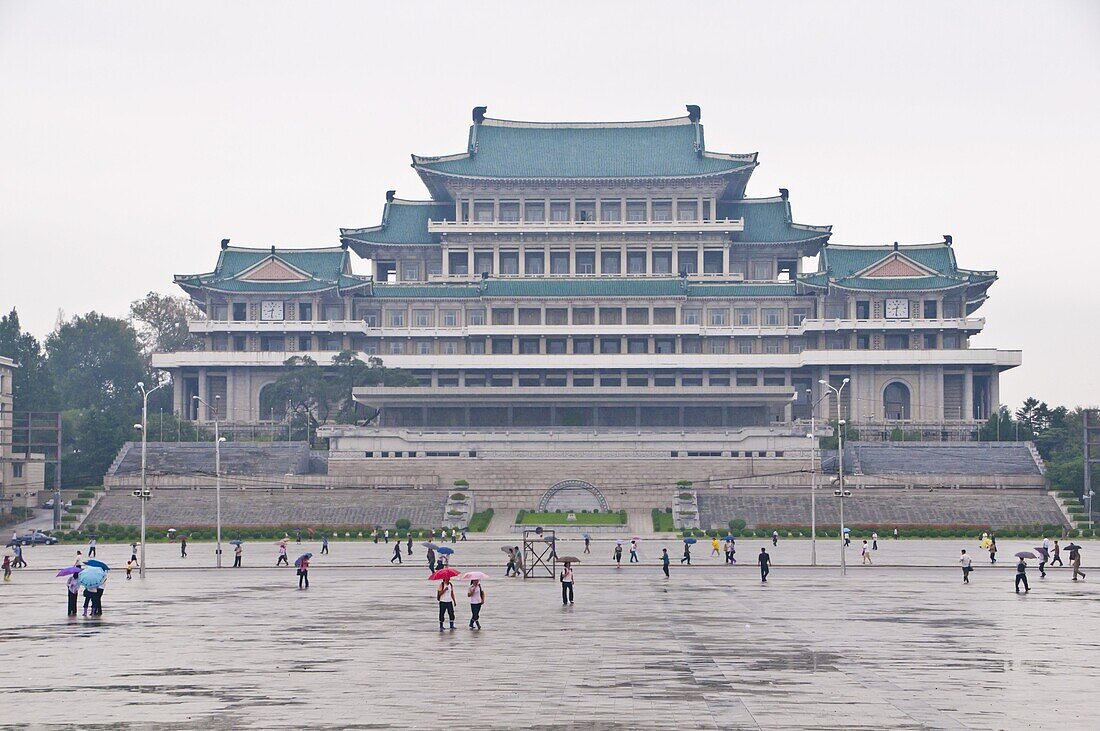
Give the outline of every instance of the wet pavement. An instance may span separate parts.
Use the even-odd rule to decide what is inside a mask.
[[[64,582],[52,573],[71,562],[74,546],[36,547],[25,552],[31,566],[0,587],[0,638],[7,686],[0,700],[0,727],[226,729],[335,728],[624,729],[1096,729],[1096,708],[1089,695],[1100,679],[1095,660],[1100,644],[1100,572],[1073,583],[1068,569],[1030,570],[1031,594],[1015,595],[1011,554],[1036,542],[1000,540],[1003,559],[995,569],[979,558],[970,586],[962,586],[956,558],[963,541],[882,541],[870,567],[852,565],[843,579],[837,567],[808,568],[809,541],[738,541],[740,566],[727,569],[704,542],[695,545],[692,568],[679,566],[680,543],[646,538],[639,566],[610,567],[611,541],[594,542],[594,557],[577,568],[576,605],[563,608],[557,581],[504,579],[501,540],[476,540],[456,544],[455,566],[490,572],[481,632],[467,630],[469,610],[460,591],[457,630],[438,633],[434,595],[419,545],[403,567],[387,567],[393,545],[333,542],[330,556],[314,555],[310,590],[298,590],[293,569],[274,569],[275,544],[256,540],[245,544],[245,568],[213,570],[210,544],[191,544],[183,560],[176,545],[150,544],[148,577],[123,578],[129,546],[100,546],[99,557],[116,567],[105,590],[103,618],[66,618]],[[776,563],[766,586],[750,563],[765,544]],[[672,578],[665,581],[656,558],[663,544],[673,553]],[[820,541],[818,561],[837,560],[838,541]],[[1100,557],[1100,544],[1083,542],[1087,567]],[[318,543],[289,544],[290,558],[307,549],[318,555]],[[559,552],[581,555],[580,541],[568,541]]]

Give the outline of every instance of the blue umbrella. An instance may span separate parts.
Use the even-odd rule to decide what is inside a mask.
[[[105,571],[109,571],[110,567],[105,563],[96,559],[89,559],[84,562],[86,566],[96,567]]]
[[[239,539],[235,539],[228,542],[232,545],[241,545],[243,542]]]
[[[731,535],[726,535],[723,540],[727,541],[731,541],[735,540],[733,536]]]
[[[582,537],[585,539],[590,539],[591,537],[592,536],[588,533],[586,532],[582,534]]]
[[[294,566],[298,566],[305,560],[312,558],[312,553],[306,553],[299,556],[294,562]]]
[[[96,566],[87,566],[79,573],[78,577],[80,584],[87,588],[92,588],[97,586],[105,580],[106,576],[106,571]]]
[[[685,544],[693,544],[697,542],[697,539],[693,538],[685,538],[684,541]]]
[[[454,549],[449,547],[444,546],[437,549],[437,553],[445,555],[450,555],[454,553]]]

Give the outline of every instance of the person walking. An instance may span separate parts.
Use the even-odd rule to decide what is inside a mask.
[[[11,563],[11,559],[8,555],[4,555],[2,564],[3,576],[3,581],[8,582],[11,580],[12,568]]]
[[[372,530],[371,535],[373,543],[376,544],[378,543],[378,532],[377,528],[373,529]]]
[[[878,549],[878,536],[877,532],[872,532],[872,550],[877,551]]]
[[[295,539],[296,544],[300,544],[301,542],[301,530],[296,528]]]
[[[1026,593],[1030,591],[1026,574],[1027,565],[1025,559],[1020,558],[1016,567],[1015,588],[1016,593],[1020,593],[1020,585],[1023,584]]]
[[[1052,567],[1056,564],[1065,567],[1060,555],[1061,551],[1058,538],[1053,541],[1053,556],[1050,564]]]
[[[138,543],[135,541],[130,544],[131,550],[131,559],[136,565],[138,562]]]
[[[867,540],[863,540],[861,549],[862,561],[863,565],[867,565],[872,563],[871,556]]]
[[[411,556],[413,547],[413,540],[411,530],[407,533],[406,554],[407,556]]]
[[[384,540],[387,545],[390,541],[390,532],[387,528],[384,532]]]
[[[298,585],[298,589],[303,589],[303,585],[304,583],[304,588],[309,589],[309,583],[308,573],[309,569],[309,556],[303,556],[299,562],[297,567]]]
[[[725,564],[732,564],[734,560],[733,557],[733,542],[731,539],[727,539],[724,544]]]
[[[850,531],[846,530],[843,533],[843,547],[846,548],[850,546],[851,540],[851,536]]]
[[[969,575],[973,570],[971,557],[967,554],[965,549],[962,549],[959,561],[962,569],[963,581],[964,585],[969,583]]]
[[[285,543],[280,543],[278,549],[278,556],[276,566],[282,565],[289,566],[286,547]]]
[[[613,557],[617,565],[617,567],[621,567],[622,548],[622,544],[616,544],[613,555]]]
[[[997,548],[995,540],[989,544],[988,550],[991,564],[996,564],[996,558]]]
[[[430,572],[434,572],[435,570],[436,555],[435,554],[434,548],[429,546],[426,555],[428,566]]]
[[[630,545],[629,556],[629,563],[638,563],[637,540],[632,540]]]
[[[90,558],[96,556],[97,540],[94,534],[90,539],[89,543],[88,552],[88,557]]]
[[[73,565],[78,567],[82,566],[83,562],[83,558],[81,550],[77,550],[75,560]]]
[[[898,541],[899,537],[899,531],[897,527],[896,526],[893,530],[893,539]]]
[[[21,545],[17,544],[13,546],[14,555],[14,559],[12,562],[12,568],[23,568],[27,566],[27,564],[23,557],[23,550]]]
[[[509,577],[514,573],[512,572],[519,573],[516,571],[514,551],[511,548],[507,548],[506,550],[508,558],[505,576]]]
[[[572,605],[574,602],[574,573],[570,562],[566,561],[560,576],[560,580],[562,587],[562,597],[563,605]]]
[[[1038,551],[1040,558],[1039,567],[1041,579],[1046,577],[1045,567],[1049,559],[1049,550],[1044,546],[1038,547]],[[1044,544],[1047,543],[1044,539]]]
[[[132,580],[132,571],[134,567],[136,562],[131,559],[126,562],[126,580]]]
[[[691,566],[691,557],[690,550],[691,544],[685,542],[683,555],[680,561],[681,564],[687,563],[687,565]]]
[[[777,546],[779,538],[779,534],[777,530],[773,530],[772,535],[772,543],[773,547]]]
[[[719,555],[719,550],[720,544],[717,536],[713,537],[711,542],[712,548],[712,552],[711,557]]]
[[[590,546],[591,540],[590,536],[586,535],[584,537],[584,546],[583,553],[587,554],[591,554]]]
[[[402,558],[401,547],[400,543],[395,543],[392,556],[390,561],[391,565],[395,560],[398,564],[402,564]]]
[[[767,577],[770,572],[770,555],[766,552],[766,548],[762,546],[758,559],[762,583],[767,583]]]
[[[243,552],[242,545],[239,543],[234,545],[234,561],[233,568],[240,568],[242,565],[242,556]]]
[[[460,536],[460,541],[468,541],[468,537],[467,533],[469,527],[465,526],[461,529]]]
[[[186,549],[187,547],[187,540],[186,536],[181,536],[181,558],[187,558],[187,553]]]
[[[74,573],[67,577],[66,585],[68,598],[67,611],[68,616],[76,616],[77,612],[77,606],[80,588],[80,584],[78,574]]]
[[[663,573],[666,577],[666,579],[670,578],[670,557],[667,548],[663,548],[662,551],[662,557],[661,555]]]
[[[455,601],[455,592],[449,578],[443,578],[437,590],[439,632],[444,631],[444,620],[445,616],[449,618],[450,627],[451,631],[455,629],[454,621],[455,617],[454,607]]]
[[[329,554],[329,542],[327,534],[322,534],[322,541],[321,554],[325,555]]]
[[[1086,574],[1080,570],[1081,558],[1080,547],[1076,547],[1076,544],[1071,544],[1070,554],[1069,558],[1073,569],[1073,574],[1072,578],[1075,582],[1080,574],[1081,579],[1085,578]]]
[[[82,616],[88,616],[90,605],[93,609],[93,616],[94,614],[94,603],[95,589],[92,587],[85,587],[84,592],[84,598],[82,610]]]
[[[475,629],[475,624],[477,631],[481,629],[479,618],[485,599],[485,592],[478,579],[473,579],[467,593],[470,602],[471,612],[471,616],[469,626],[470,630]]]

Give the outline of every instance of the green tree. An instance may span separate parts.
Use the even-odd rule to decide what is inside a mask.
[[[63,408],[109,408],[120,405],[133,406],[137,401],[136,383],[147,379],[136,332],[126,321],[91,312],[63,323],[46,339],[48,369]]]
[[[14,410],[22,412],[35,411],[52,411],[57,409],[57,397],[47,368],[45,355],[39,342],[32,334],[22,332],[17,311],[13,308],[8,315],[0,317],[0,355],[10,358],[17,364],[13,377]]]
[[[146,296],[130,304],[130,319],[136,330],[144,355],[147,359],[155,352],[169,352],[202,349],[202,339],[190,333],[188,327],[188,320],[204,318],[202,311],[188,298],[149,292]]]

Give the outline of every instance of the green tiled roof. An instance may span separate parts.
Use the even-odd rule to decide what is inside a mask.
[[[796,294],[795,284],[791,282],[785,283],[732,283],[710,284],[689,284],[688,289],[688,297],[756,297],[779,296],[792,296]]]
[[[373,288],[373,296],[378,298],[395,299],[407,298],[411,299],[426,298],[476,298],[480,296],[480,288],[477,284],[465,285],[439,284],[376,284]]]
[[[735,235],[735,242],[773,242],[778,243],[795,242],[816,239],[827,239],[830,235],[830,226],[798,227],[793,223],[789,202],[782,197],[763,199],[748,199],[733,201],[719,202],[717,208],[718,218],[743,218],[745,227],[743,232]]]
[[[641,297],[670,296],[682,297],[685,293],[685,284],[678,278],[663,279],[595,277],[591,278],[565,279],[550,278],[546,279],[531,278],[519,279],[491,279],[483,281],[482,296],[491,297],[550,297],[605,296]]]
[[[850,289],[881,291],[916,291],[941,289],[970,285],[979,296],[984,297],[983,291],[996,280],[996,273],[966,270],[958,268],[952,247],[945,242],[935,244],[914,246],[825,246],[822,250],[819,272],[798,276],[798,281],[803,284],[820,287],[832,285]],[[861,272],[896,253],[928,269],[930,273],[924,276],[900,277],[878,277],[856,276]]]
[[[742,169],[749,173],[755,165],[756,155],[727,155],[705,152],[702,126],[685,117],[651,122],[618,123],[533,123],[486,119],[471,127],[468,148],[465,154],[436,157],[414,156],[414,166],[420,170],[456,176],[496,178],[595,178],[684,177],[715,175]]]
[[[439,221],[454,219],[454,204],[431,201],[411,201],[392,199],[385,204],[381,224],[377,226],[357,229],[341,229],[341,240],[356,249],[357,253],[371,245],[389,246],[394,245],[434,245],[438,243],[438,236],[428,232],[428,220]]]
[[[255,293],[293,293],[316,292],[333,289],[345,290],[369,287],[371,279],[351,274],[349,251],[342,248],[292,249],[224,247],[213,272],[191,275],[176,275],[175,282],[187,291],[194,292],[205,289],[224,292]],[[276,260],[310,277],[299,281],[248,281],[239,277],[267,260]]]

